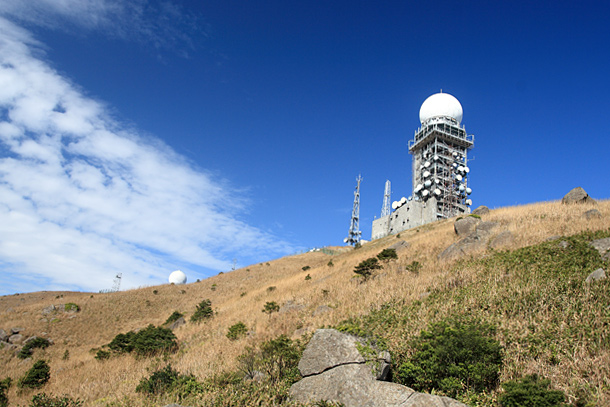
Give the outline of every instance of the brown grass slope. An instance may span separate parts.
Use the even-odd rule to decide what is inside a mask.
[[[0,297],[0,328],[25,327],[25,335],[43,335],[54,340],[54,345],[44,350],[36,350],[33,359],[19,360],[10,352],[0,349],[0,379],[9,376],[15,381],[24,374],[38,357],[48,360],[51,367],[51,379],[42,391],[54,394],[67,394],[85,401],[85,406],[110,405],[115,401],[121,405],[149,405],[147,399],[134,391],[140,379],[149,375],[151,370],[170,361],[175,368],[203,379],[215,373],[236,368],[236,358],[244,349],[285,333],[292,337],[297,329],[334,325],[350,317],[363,315],[387,302],[399,300],[403,303],[420,299],[423,293],[446,287],[455,261],[441,263],[436,256],[458,239],[453,230],[453,220],[449,219],[374,241],[358,249],[332,255],[316,252],[291,256],[218,275],[200,282],[182,286],[164,285],[106,294],[69,292],[40,292]],[[517,237],[508,249],[512,250],[542,242],[554,235],[568,236],[585,231],[609,230],[610,226],[610,201],[599,201],[593,206],[601,212],[602,218],[587,220],[583,215],[590,205],[563,205],[559,202],[540,203],[494,210],[482,219],[501,223],[500,229],[509,229]],[[216,314],[211,320],[200,324],[188,323],[175,331],[180,344],[180,352],[165,358],[139,359],[126,355],[100,362],[94,359],[93,349],[109,343],[115,335],[152,324],[161,325],[175,309],[190,317],[197,303],[210,298]],[[354,266],[399,240],[409,241],[410,248],[399,252],[399,260],[388,263],[370,282],[361,285],[353,272]],[[82,310],[76,314],[58,313],[52,318],[43,318],[40,310],[52,304],[64,304],[70,302],[78,304]],[[268,300],[282,305],[289,301],[304,306],[295,310],[267,315],[260,311]],[[246,339],[231,342],[226,336],[229,327],[240,320],[252,331]],[[12,405],[27,405],[34,392],[19,393],[13,385],[8,395]],[[594,355],[588,362],[593,372],[602,363],[609,364],[605,355]],[[424,265],[419,274],[400,272],[414,260]],[[610,402],[609,386],[599,386],[598,394],[600,402]],[[516,372],[506,372],[504,379],[514,377]],[[607,376],[607,370],[594,374]],[[63,358],[68,349],[69,359]],[[320,306],[331,307],[317,311]],[[484,251],[474,256],[485,256]]]

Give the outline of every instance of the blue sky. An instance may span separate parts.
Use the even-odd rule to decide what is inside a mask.
[[[66,289],[95,291],[110,287],[115,273],[123,272],[123,288],[164,283],[172,270],[183,269],[191,282],[230,269],[234,258],[240,267],[310,248],[341,244],[348,231],[356,176],[362,173],[360,224],[364,239],[370,237],[372,219],[380,214],[385,180],[391,179],[395,198],[410,195],[411,167],[406,144],[419,125],[418,110],[425,99],[441,89],[461,100],[467,133],[476,135],[470,163],[473,206],[497,207],[559,199],[573,187],[582,186],[594,198],[608,198],[609,131],[604,124],[610,105],[608,5],[601,2],[546,1],[536,2],[365,1],[257,2],[215,1],[106,0],[2,0],[0,8],[0,293]]]

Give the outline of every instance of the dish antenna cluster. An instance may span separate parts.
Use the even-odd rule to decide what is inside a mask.
[[[361,232],[359,229],[359,217],[360,195],[360,184],[362,180],[361,174],[356,178],[357,184],[354,194],[354,200],[352,213],[349,232],[348,233],[348,237],[344,239],[344,243],[350,244],[355,246],[356,244],[360,243],[361,237]]]

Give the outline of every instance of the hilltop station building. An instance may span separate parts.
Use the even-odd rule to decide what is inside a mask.
[[[392,202],[390,211],[390,200],[389,181],[387,182],[381,217],[373,221],[372,230],[372,239],[376,239],[439,220],[470,212],[471,200],[469,196],[472,191],[468,186],[468,178],[469,172],[467,153],[474,145],[474,136],[467,134],[465,128],[461,123],[463,112],[460,102],[452,95],[441,92],[428,97],[421,106],[419,114],[421,125],[408,145],[409,152],[412,156],[412,191],[411,196]]]

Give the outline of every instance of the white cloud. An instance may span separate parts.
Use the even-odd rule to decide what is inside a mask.
[[[248,204],[224,183],[190,164],[159,140],[143,137],[113,121],[102,104],[87,97],[41,59],[37,42],[24,30],[0,17],[0,271],[0,285],[10,290],[64,288],[95,290],[110,286],[114,273],[123,272],[125,287],[159,283],[174,269],[193,270],[201,268],[226,271],[230,266],[230,259],[238,253],[241,258],[255,254],[268,257],[293,250],[289,245],[239,220],[238,213]]]

